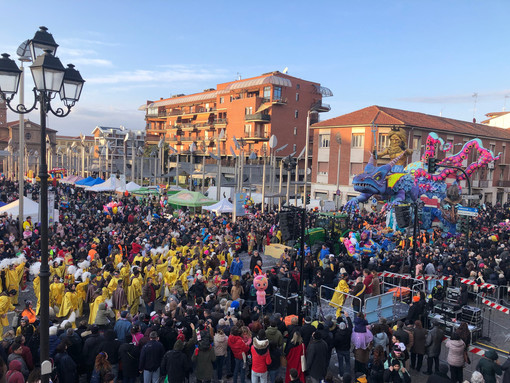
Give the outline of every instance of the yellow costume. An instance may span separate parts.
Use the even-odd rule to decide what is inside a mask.
[[[83,305],[85,301],[87,293],[87,288],[89,283],[89,279],[88,278],[83,282],[78,284],[76,288],[77,295],[78,299],[78,310],[79,316],[83,316]]]
[[[75,327],[76,315],[71,316],[71,314],[76,312],[78,309],[78,295],[76,291],[69,291],[65,293],[59,313],[58,312],[57,317],[64,317],[68,319],[71,318],[71,322],[74,329]]]
[[[36,312],[37,316],[39,314],[40,306],[40,281],[39,276],[38,276],[34,278],[33,283],[34,292],[37,299]]]
[[[330,303],[330,306],[335,307],[337,308],[336,315],[336,317],[340,317],[341,315],[342,308],[345,301],[346,296],[345,294],[349,293],[350,289],[347,283],[344,279],[341,279],[338,284],[336,288],[333,296]]]
[[[56,283],[52,283],[50,286],[50,291],[49,295],[50,301],[50,307],[61,306],[65,291],[65,285],[62,283],[58,282]]]
[[[109,297],[111,297],[114,292],[117,288],[120,278],[114,277],[113,276],[108,285]]]
[[[15,308],[12,304],[10,299],[9,296],[5,295],[1,295],[0,298],[0,340],[4,339],[3,338],[3,328],[10,325],[8,320],[7,313],[14,310]]]
[[[89,319],[88,323],[90,324],[94,324],[97,314],[98,308],[100,303],[104,303],[108,297],[108,292],[109,294],[108,288],[103,288],[102,291],[102,295],[98,296],[94,301],[94,302],[89,305],[90,309]]]
[[[15,305],[19,302],[18,301],[19,287],[22,279],[25,265],[24,262],[12,269],[11,268],[7,269],[5,275],[6,275],[6,279],[7,291],[16,290],[16,295],[10,297],[12,303]]]
[[[127,301],[128,299],[129,310],[132,315],[137,315],[140,302],[140,298],[142,294],[142,288],[141,283],[139,278],[133,277],[130,284],[128,288]]]

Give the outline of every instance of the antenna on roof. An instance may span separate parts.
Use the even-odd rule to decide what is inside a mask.
[[[473,117],[473,121],[475,121],[476,107],[477,103],[478,93],[474,92],[472,96],[474,99]]]
[[[237,74],[237,80],[241,80],[241,78],[242,78],[240,73],[238,71]]]
[[[510,95],[505,95],[504,98],[504,106],[502,111],[504,111],[502,112],[506,111],[506,103],[508,98],[510,98]]]

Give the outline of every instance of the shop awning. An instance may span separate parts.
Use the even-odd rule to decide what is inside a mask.
[[[259,113],[271,107],[273,105],[270,103],[266,103],[262,104],[257,110],[256,113]]]

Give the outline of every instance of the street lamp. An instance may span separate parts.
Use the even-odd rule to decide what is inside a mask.
[[[46,155],[46,120],[48,111],[58,117],[66,117],[80,97],[84,81],[78,71],[71,65],[65,68],[58,58],[54,56],[58,46],[45,27],[41,27],[29,44],[33,64],[30,67],[35,85],[34,91],[34,104],[28,108],[23,104],[19,104],[13,108],[10,104],[19,87],[21,72],[14,60],[10,59],[8,54],[2,54],[0,61],[0,95],[5,101],[10,110],[16,113],[23,114],[30,113],[39,103],[41,132],[40,147],[41,152],[39,172],[40,184],[40,249],[41,253],[40,284],[40,351],[42,382],[48,382],[52,364],[49,360],[49,279],[50,275],[48,260],[48,178]],[[54,109],[50,103],[58,93],[66,109],[61,107]]]

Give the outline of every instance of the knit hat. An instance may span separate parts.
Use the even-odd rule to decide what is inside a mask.
[[[55,326],[51,326],[49,329],[49,335],[52,336],[52,335],[55,336],[57,335],[58,328]]]

